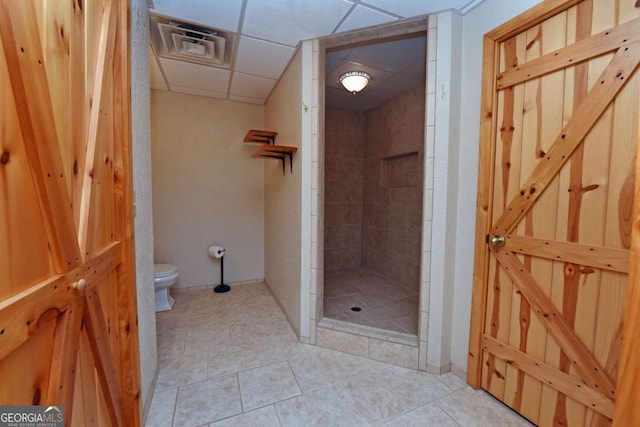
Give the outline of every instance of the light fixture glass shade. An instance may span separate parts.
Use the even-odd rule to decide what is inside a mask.
[[[354,94],[358,93],[367,86],[372,78],[370,74],[366,72],[362,71],[350,71],[343,74],[339,78],[339,82],[343,85],[345,89]]]

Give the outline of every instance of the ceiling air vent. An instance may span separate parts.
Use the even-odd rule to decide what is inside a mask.
[[[160,57],[190,62],[199,64],[224,68],[229,68],[231,55],[230,51],[233,44],[233,34],[220,30],[180,21],[160,15],[150,14],[150,23],[151,39],[154,50]]]

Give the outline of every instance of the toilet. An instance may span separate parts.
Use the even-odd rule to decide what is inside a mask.
[[[174,299],[169,292],[169,288],[176,283],[179,276],[178,270],[175,265],[167,264],[154,264],[154,276],[155,298],[156,312],[171,310],[174,304]]]

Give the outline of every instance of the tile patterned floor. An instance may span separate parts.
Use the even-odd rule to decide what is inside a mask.
[[[531,426],[528,423],[484,392],[472,390],[452,373],[437,376],[300,343],[293,332],[264,284],[238,285],[225,295],[203,290],[177,294],[174,311],[158,313],[159,376],[146,423],[147,427],[245,426],[250,427],[299,427],[380,426],[387,427],[416,426],[474,426]]]
[[[418,329],[419,291],[394,283],[384,276],[364,268],[356,268],[325,272],[324,283],[324,317],[387,330],[417,335]],[[350,309],[355,306],[360,307],[361,311],[355,312]]]

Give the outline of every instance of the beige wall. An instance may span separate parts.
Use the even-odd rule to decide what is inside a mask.
[[[251,128],[260,129],[264,127],[264,107],[224,100],[153,90],[151,94],[151,124],[152,134],[154,250],[155,262],[170,263],[178,266],[180,273],[179,288],[197,287],[220,283],[220,262],[209,257],[207,251],[209,245],[216,243],[226,248],[225,263],[225,283],[259,280],[264,279],[264,162],[250,157],[256,146],[242,142],[245,134]]]
[[[283,176],[281,162],[270,159],[259,160],[264,163],[264,177],[265,187],[264,210],[265,238],[264,243],[265,279],[274,297],[281,307],[296,333],[300,334],[301,256],[301,170],[300,165],[301,151],[294,156],[293,174],[287,161],[286,176]],[[302,135],[302,100],[301,87],[302,57],[300,49],[291,61],[265,105],[265,128],[279,133],[275,144],[300,147]]]

